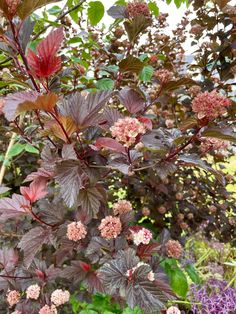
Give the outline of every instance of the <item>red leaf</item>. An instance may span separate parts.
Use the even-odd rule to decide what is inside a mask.
[[[54,174],[54,173],[43,168],[39,168],[36,172],[33,172],[28,175],[27,176],[25,180],[24,181],[24,182],[28,182],[33,181],[39,179],[43,179],[43,178],[48,180],[52,178]]]
[[[30,208],[30,202],[27,200],[22,196],[17,194],[13,194],[12,197],[13,198],[4,198],[0,199],[0,215],[1,213],[0,219],[1,221],[5,221],[7,219],[12,218],[16,218],[19,216],[27,214],[28,211],[26,210]]]
[[[101,138],[98,138],[96,141],[95,146],[98,148],[105,148],[121,153],[126,153],[125,147],[119,143],[115,140],[111,138],[105,137]]]
[[[32,182],[29,187],[20,187],[20,191],[23,196],[24,196],[26,200],[30,201],[30,203],[32,203],[44,197],[47,193],[46,189],[45,191],[46,185],[46,179],[44,178],[40,178],[42,179],[38,179]]]
[[[160,244],[156,243],[152,243],[147,245],[141,244],[138,246],[137,255],[138,256],[142,259],[149,259],[153,254],[158,252],[160,250],[161,246]]]
[[[144,125],[147,129],[152,130],[152,122],[149,118],[143,117],[139,117],[138,119],[143,125],[144,123]]]
[[[36,48],[36,54],[31,50],[29,48],[27,59],[29,65],[33,73],[38,77],[42,78],[46,78],[57,72],[61,67],[61,58],[56,55],[59,49],[64,37],[63,32],[63,27],[61,27],[56,30],[51,32]]]

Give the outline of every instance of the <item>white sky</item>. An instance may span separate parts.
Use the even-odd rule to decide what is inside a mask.
[[[158,0],[155,1],[159,9],[160,13],[168,13],[169,15],[168,19],[167,20],[169,24],[169,30],[171,30],[175,28],[176,24],[178,24],[181,20],[184,15],[184,13],[187,9],[186,5],[182,4],[180,8],[176,8],[176,7],[173,0],[171,4],[167,5],[164,1]],[[114,19],[111,17],[105,12],[105,14],[103,18],[100,22],[99,24],[104,24],[109,26],[113,21],[114,23]],[[116,0],[100,0],[103,4],[105,8],[106,12],[111,6],[115,4]],[[187,54],[191,52],[192,51],[190,43],[192,43],[191,42],[190,38],[189,40],[184,46],[185,49]],[[62,2],[52,4],[47,6],[47,8],[51,7],[55,5],[62,7],[66,4],[66,0],[60,1]],[[95,1],[93,0],[87,0],[87,4],[91,1]]]

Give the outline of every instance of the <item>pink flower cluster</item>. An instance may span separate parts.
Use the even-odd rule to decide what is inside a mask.
[[[216,151],[218,152],[227,150],[229,146],[229,142],[227,141],[214,138],[202,138],[201,141],[200,149],[203,154],[204,152],[204,154],[210,151]]]
[[[154,74],[157,79],[163,84],[166,83],[172,79],[173,79],[173,73],[166,69],[158,69],[160,70],[156,70]]]
[[[120,142],[124,143],[124,146],[129,147],[134,144],[136,143],[138,136],[145,133],[146,132],[146,128],[145,127],[138,119],[129,117],[125,117],[125,118],[118,119],[118,121],[110,128],[112,136],[114,137]]]
[[[70,223],[67,227],[67,235],[68,239],[74,241],[78,241],[86,237],[87,232],[86,228],[81,221],[77,221],[79,222],[74,222]]]
[[[178,241],[174,240],[169,240],[165,245],[166,253],[168,257],[175,258],[177,259],[181,257],[183,250],[182,246],[181,245]]]
[[[194,95],[194,97],[200,93],[201,93],[201,87],[197,85],[194,85],[189,88],[189,92],[193,97]]]
[[[122,227],[120,219],[118,217],[108,216],[107,216],[103,219],[102,219],[101,223],[98,228],[100,230],[102,238],[110,239],[115,238],[121,233]]]
[[[56,305],[48,306],[50,305],[46,305],[44,306],[40,309],[39,314],[57,314],[57,310],[55,306]]]
[[[178,307],[174,306],[172,306],[168,308],[166,312],[166,314],[181,314],[181,312]]]
[[[34,285],[29,286],[26,291],[26,295],[27,299],[32,299],[37,300],[39,298],[40,292],[40,288],[38,284],[34,284]]]
[[[113,204],[113,209],[114,215],[119,215],[132,211],[132,206],[130,202],[126,200],[118,200],[117,202]]]
[[[130,269],[126,272],[126,276],[131,280],[134,273],[136,269],[137,269],[141,266],[146,265],[150,266],[149,265],[143,262],[139,262],[136,266]],[[153,272],[154,271],[150,271],[147,276],[147,278],[149,281],[153,281],[155,280],[155,276]]]
[[[58,289],[54,291],[51,295],[51,302],[57,307],[64,304],[69,301],[70,297],[70,295],[69,291],[65,290],[63,291],[62,289]]]
[[[144,2],[139,0],[135,0],[132,2],[128,3],[126,11],[129,17],[129,18],[133,18],[140,15],[144,15],[145,17],[150,18],[151,16],[150,11],[148,5]]]
[[[15,14],[18,7],[21,2],[21,0],[5,0],[6,3],[8,7],[8,12],[13,15]]]
[[[149,229],[144,228],[142,228],[138,230],[137,231],[133,229],[130,229],[132,234],[132,239],[135,245],[145,244],[149,244],[149,243],[152,238],[152,234]]]
[[[226,107],[230,106],[231,103],[230,100],[225,97],[221,95],[215,90],[211,91],[213,92],[206,92],[198,94],[193,100],[192,104],[192,108],[195,113],[197,113],[199,119],[201,119],[205,117],[211,120],[218,117],[226,112]]]
[[[11,307],[18,303],[20,299],[20,292],[16,290],[10,290],[9,292],[8,290],[7,297],[7,301],[10,307]]]

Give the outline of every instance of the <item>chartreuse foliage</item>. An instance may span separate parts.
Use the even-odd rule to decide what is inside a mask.
[[[0,199],[0,232],[1,236],[0,273],[1,306],[24,313],[41,314],[56,307],[63,313],[156,313],[165,311],[170,304],[186,304],[191,283],[202,284],[197,262],[194,266],[183,249],[188,235],[201,229],[207,238],[217,238],[225,242],[235,239],[235,201],[227,189],[227,183],[235,181],[233,177],[224,174],[223,163],[232,154],[236,139],[235,126],[235,104],[231,93],[232,87],[229,80],[233,76],[235,64],[233,50],[233,16],[221,4],[207,5],[194,0],[195,17],[190,21],[187,14],[170,36],[166,35],[167,16],[160,13],[155,1],[117,1],[107,12],[115,21],[109,28],[101,25],[105,11],[102,1],[88,1],[68,0],[62,10],[60,1],[46,8],[52,1],[20,1],[0,0],[0,7],[4,15],[0,41],[2,74],[3,78],[0,103],[2,156]],[[189,29],[188,24],[192,26],[193,45],[206,40],[190,65],[185,64],[183,47]],[[225,25],[225,36],[218,32],[219,26]],[[30,296],[31,289],[39,291],[37,298]],[[183,1],[174,1],[178,8]]]

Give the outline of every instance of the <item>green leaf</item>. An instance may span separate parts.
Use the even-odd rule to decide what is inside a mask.
[[[143,69],[144,65],[144,63],[140,60],[137,58],[130,55],[125,59],[122,60],[119,64],[119,68],[121,72],[133,72],[139,74],[142,69]]]
[[[22,152],[24,151],[25,147],[25,145],[18,143],[17,143],[13,145],[9,152],[7,157],[10,158],[14,157],[18,155]]]
[[[114,86],[114,81],[112,79],[108,78],[103,78],[105,79],[102,79],[98,81],[97,81],[96,85],[97,89],[102,90],[113,90]]]
[[[149,3],[148,6],[150,10],[153,14],[153,15],[157,17],[159,14],[159,9],[157,5],[154,1],[153,1]]]
[[[199,284],[201,283],[201,280],[198,273],[196,269],[192,264],[188,264],[185,268],[186,271],[189,276],[194,283]]]
[[[182,2],[182,0],[174,0],[174,2],[177,8],[179,8],[181,6]]]
[[[137,307],[136,307],[132,309],[131,309],[127,307],[122,313],[123,314],[142,314],[142,311]]]
[[[186,297],[188,290],[188,285],[186,276],[183,271],[179,268],[175,268],[171,270],[170,284],[174,292],[180,296],[184,298]]]
[[[93,310],[86,309],[79,312],[81,314],[98,314],[98,312]]]
[[[144,82],[150,82],[153,74],[154,72],[154,68],[152,66],[148,65],[146,67],[145,65],[141,73],[140,74],[139,79]]]
[[[99,1],[94,1],[89,3],[88,12],[87,11],[89,21],[92,26],[94,26],[98,24],[103,17],[105,12],[104,5]]]
[[[39,154],[39,150],[32,145],[30,144],[26,144],[25,149],[25,151],[30,152],[28,153]]]
[[[61,12],[61,7],[57,6],[53,6],[53,7],[47,10],[48,13],[52,15],[56,15]]]

